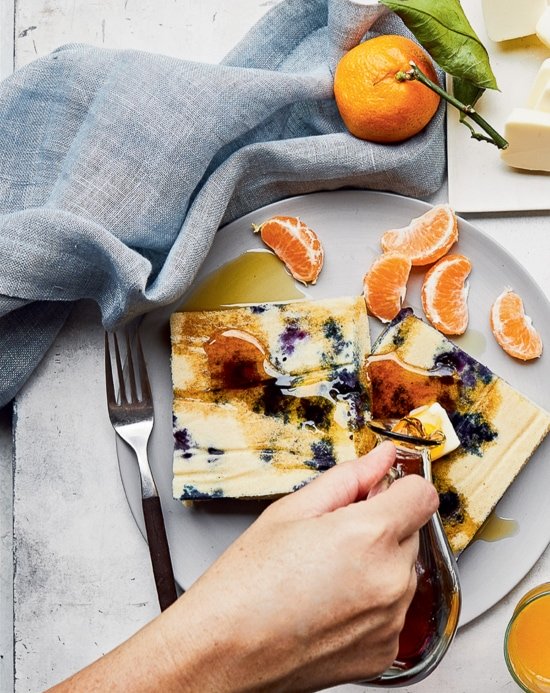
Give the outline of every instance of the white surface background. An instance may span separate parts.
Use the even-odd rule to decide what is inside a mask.
[[[147,549],[131,517],[119,478],[114,437],[107,419],[104,398],[102,332],[94,306],[79,306],[36,373],[17,398],[14,434],[16,450],[12,451],[9,411],[0,412],[0,590],[0,692],[41,691],[113,647],[156,613],[154,590]],[[62,44],[77,41],[112,47],[136,47],[215,63],[275,1],[243,0],[231,3],[220,0],[94,0],[0,0],[0,71],[3,75]],[[429,680],[412,688],[416,693],[519,691],[509,677],[502,656],[502,637],[515,603],[531,587],[550,578],[550,554],[548,550],[528,576],[501,603],[460,631],[447,658]],[[550,291],[550,232],[547,214],[468,217],[505,246],[526,266],[548,295]],[[15,469],[13,495],[15,578],[14,618],[12,631],[11,577],[12,455]],[[356,686],[341,686],[338,691],[357,691]],[[441,190],[436,199],[443,200],[446,192]],[[10,646],[15,632],[14,655]]]

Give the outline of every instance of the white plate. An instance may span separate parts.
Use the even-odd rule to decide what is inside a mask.
[[[390,194],[361,191],[339,191],[312,194],[281,201],[250,214],[220,230],[198,277],[198,281],[228,261],[261,244],[257,236],[251,232],[251,223],[262,221],[274,214],[297,215],[317,231],[325,247],[326,260],[318,285],[307,289],[312,298],[360,294],[362,287],[362,277],[379,251],[378,239],[385,229],[404,225],[430,207],[426,203]],[[181,586],[188,587],[212,562],[256,517],[260,507],[255,503],[225,501],[188,508],[171,498],[172,456],[170,345],[166,310],[145,317],[142,333],[155,402],[155,427],[149,448],[151,463],[161,496],[176,577]],[[544,550],[550,539],[550,513],[548,509],[548,489],[550,485],[549,438],[541,447],[498,505],[498,514],[519,521],[519,534],[493,543],[476,541],[460,556],[459,565],[464,595],[462,625],[483,612],[506,594],[527,572]],[[469,294],[470,330],[479,349],[471,353],[539,404],[550,409],[550,376],[546,354],[535,363],[520,364],[502,352],[490,334],[488,315],[491,302],[510,283],[521,295],[546,344],[550,346],[550,306],[542,292],[524,269],[496,243],[461,219],[458,250],[470,257],[473,263]],[[139,483],[135,463],[129,450],[121,443],[119,453],[123,481],[133,513],[142,529]],[[406,302],[421,316],[419,295],[422,272],[417,272],[411,279]],[[369,319],[373,338],[379,334],[382,326],[376,319]]]
[[[459,212],[474,212],[540,210],[550,209],[550,174],[525,171],[510,168],[501,161],[499,150],[493,145],[471,139],[467,128],[458,122],[458,110],[448,106],[447,117],[448,178],[450,205]],[[477,105],[480,114],[499,132],[504,135],[504,122],[514,107],[524,107],[530,90],[541,63],[550,56],[550,49],[544,46],[536,36],[496,43],[488,39],[483,18],[481,0],[462,0],[462,6],[470,22],[488,51],[500,91],[486,90]]]

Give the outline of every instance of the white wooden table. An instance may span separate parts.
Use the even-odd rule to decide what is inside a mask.
[[[0,610],[0,691],[35,692],[53,684],[112,648],[156,614],[156,599],[147,549],[128,509],[116,462],[115,439],[106,416],[103,373],[103,334],[94,305],[81,305],[75,311],[38,370],[16,400],[14,426],[13,525],[14,577],[13,632],[11,618],[11,446],[8,411],[0,412],[1,503],[0,508],[1,591]],[[101,46],[137,48],[216,63],[276,0],[239,0],[238,4],[215,0],[95,0],[2,0],[0,7],[0,73],[4,75],[64,43],[81,41]],[[513,607],[524,592],[550,576],[550,553],[548,549],[528,576],[502,602],[460,631],[450,653],[430,679],[414,687],[414,691],[459,693],[519,690],[508,675],[502,656],[502,636]],[[503,218],[483,217],[470,219],[511,251],[549,295],[550,291],[550,235],[545,214]],[[358,691],[356,686],[340,686],[336,691]],[[434,199],[445,199],[443,190]],[[12,655],[12,631],[16,642]],[[79,388],[85,382],[85,397]]]

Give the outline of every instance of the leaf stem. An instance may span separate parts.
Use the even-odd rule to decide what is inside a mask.
[[[477,124],[488,136],[475,132],[469,124],[465,123],[471,132],[471,136],[475,139],[489,142],[501,149],[506,149],[509,143],[477,112],[473,106],[464,104],[439,86],[424,74],[413,61],[410,61],[411,69],[407,71],[400,71],[395,74],[395,78],[399,81],[416,80],[420,82],[429,88]]]

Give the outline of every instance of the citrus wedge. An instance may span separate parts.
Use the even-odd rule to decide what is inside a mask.
[[[407,256],[396,252],[388,252],[376,258],[363,280],[364,296],[369,313],[384,322],[389,322],[396,317],[400,310],[406,294],[406,285],[411,269],[411,261]]]
[[[424,279],[421,292],[422,304],[426,317],[433,326],[444,334],[453,335],[463,334],[468,324],[468,308],[467,303],[468,289],[466,280],[472,268],[469,259],[459,254],[450,254],[439,260],[427,273]]]
[[[316,233],[297,217],[283,216],[275,216],[258,225],[253,225],[254,232],[259,232],[263,242],[279,257],[293,277],[304,284],[310,283],[315,284],[323,265],[324,257],[324,251],[321,243]]]
[[[458,239],[458,228],[456,216],[448,204],[443,204],[434,207],[424,214],[414,219],[405,227],[393,230],[388,230],[381,236],[381,245],[384,252],[397,251],[408,256],[415,267],[430,264],[443,257]]]
[[[524,361],[540,357],[543,347],[541,338],[533,325],[530,317],[525,314],[523,302],[519,295],[507,288],[496,299],[491,309],[490,320],[493,333],[498,343],[506,353],[513,357]]]

